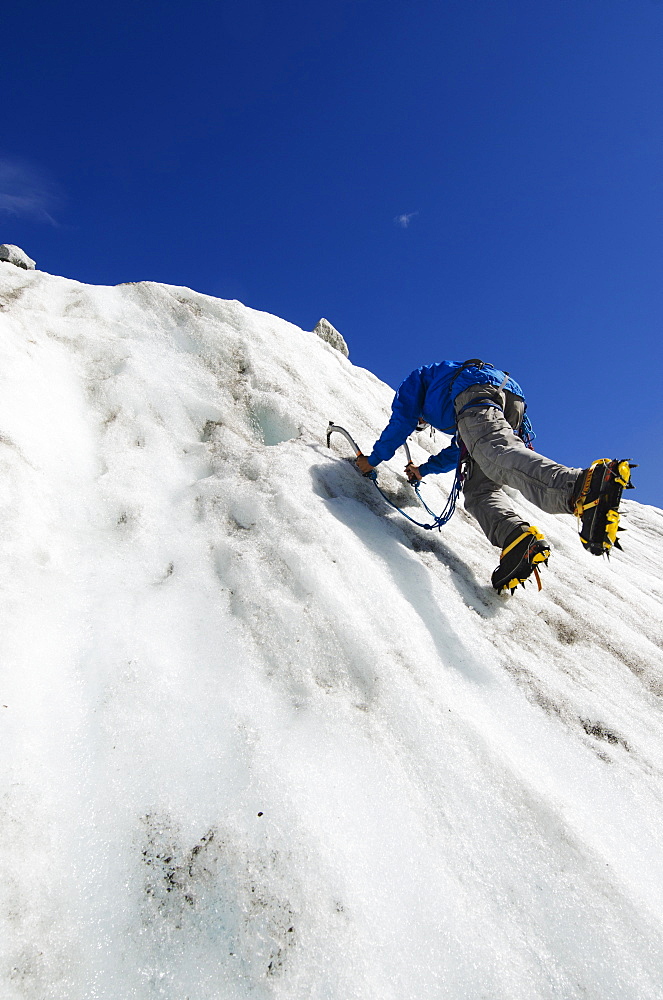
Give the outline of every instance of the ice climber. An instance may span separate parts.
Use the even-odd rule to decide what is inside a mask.
[[[382,462],[390,459],[413,431],[425,424],[454,436],[449,446],[418,467],[411,463],[404,469],[411,484],[430,473],[445,473],[464,463],[464,506],[476,519],[491,543],[502,548],[500,563],[492,575],[492,585],[499,592],[514,589],[534,572],[538,579],[537,565],[547,562],[551,551],[542,533],[516,513],[502,487],[507,485],[518,490],[525,498],[547,513],[571,513],[579,517],[581,542],[592,554],[608,554],[613,546],[620,547],[617,536],[619,518],[618,509],[623,487],[631,488],[629,461],[599,459],[586,469],[567,468],[531,450],[533,436],[521,387],[508,373],[476,358],[465,362],[445,361],[417,368],[399,386],[392,405],[392,416],[369,456],[358,455],[357,468],[366,475]]]

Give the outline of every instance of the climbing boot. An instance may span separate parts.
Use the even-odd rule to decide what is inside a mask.
[[[591,553],[597,555],[609,555],[613,547],[622,549],[616,534],[620,530],[619,523],[619,506],[623,490],[633,488],[631,481],[631,468],[635,467],[626,460],[618,460],[598,459],[579,476],[577,491],[572,502],[573,510],[579,520],[579,532],[582,545]]]
[[[492,574],[491,582],[498,594],[505,590],[511,593],[519,584],[523,585],[533,572],[540,591],[541,583],[538,568],[542,564],[547,565],[550,554],[549,546],[540,530],[534,526],[522,525],[509,535],[501,555],[499,565]]]

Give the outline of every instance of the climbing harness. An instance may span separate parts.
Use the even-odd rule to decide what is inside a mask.
[[[450,390],[456,380],[464,370],[471,367],[475,367],[481,369],[485,367],[494,368],[493,364],[477,358],[473,358],[462,362],[452,377],[449,383],[449,388]]]
[[[515,429],[515,433],[519,436],[528,449],[533,450],[533,442],[536,436],[533,429],[525,408],[520,427]],[[495,367],[492,363],[475,358],[463,362],[452,377],[449,383],[449,390],[464,370],[470,367],[475,367],[479,369]],[[490,396],[476,396],[458,412],[458,417],[466,410],[478,405],[489,406],[502,410],[502,406]],[[503,380],[496,388],[499,393],[504,389],[510,377],[510,373],[505,370]],[[451,431],[450,427],[447,432]]]
[[[410,483],[419,501],[424,509],[434,520],[429,524],[421,522],[412,517],[394,503],[384,492],[379,485],[377,478],[377,473],[374,469],[364,476],[371,480],[378,491],[386,502],[394,509],[414,524],[427,530],[439,529],[449,521],[453,515],[458,498],[462,490],[464,476],[463,467],[467,452],[463,446],[456,470],[455,478],[444,509],[438,516],[431,510],[420,493],[420,482]],[[332,433],[339,433],[348,441],[357,458],[363,454],[349,432],[342,427],[330,421],[327,430],[327,447],[330,447]],[[407,465],[411,464],[412,459],[407,441],[403,445],[407,458]]]

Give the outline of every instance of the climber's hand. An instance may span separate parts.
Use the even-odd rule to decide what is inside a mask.
[[[416,467],[411,461],[405,468],[405,472],[409,482],[413,485],[415,485],[422,480],[422,477],[417,466]]]
[[[373,470],[373,466],[370,465],[367,459],[363,454],[358,454],[356,461],[356,465],[360,472],[365,476],[370,474]]]

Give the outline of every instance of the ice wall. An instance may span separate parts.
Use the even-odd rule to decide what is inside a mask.
[[[625,551],[607,564],[582,551],[572,518],[544,516],[522,501],[523,516],[542,527],[554,549],[541,594],[532,586],[511,600],[495,596],[488,582],[498,556],[462,508],[442,534],[425,533],[392,513],[353,468],[341,441],[325,448],[328,419],[344,425],[369,449],[387,417],[393,391],[317,337],[275,317],[179,288],[144,282],[105,289],[6,266],[0,270],[1,655],[0,724],[2,751],[0,995],[7,1000],[245,1000],[553,1000],[652,1000],[663,996],[661,821],[662,511],[627,502]],[[411,503],[399,455],[379,477],[396,501]],[[442,508],[450,476],[426,486],[430,506]],[[413,443],[415,459],[445,441]]]

